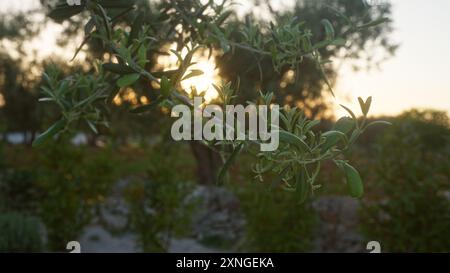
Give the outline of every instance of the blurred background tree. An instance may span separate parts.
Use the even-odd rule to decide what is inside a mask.
[[[40,24],[32,24],[32,19],[28,15],[36,14],[39,11],[33,10],[28,14],[24,12],[16,14],[2,14],[0,21],[0,103],[0,119],[4,125],[2,130],[21,132],[25,141],[31,143],[34,138],[34,134],[39,128],[39,117],[36,111],[37,100],[39,91],[36,86],[31,69],[37,64],[33,63],[29,66],[22,61],[28,54],[24,48],[24,41],[31,39],[37,35],[42,30]]]
[[[372,163],[375,167],[368,176],[372,177],[373,181],[369,190],[373,196],[370,201],[366,201],[361,209],[362,220],[361,229],[366,237],[381,241],[386,251],[397,252],[448,252],[450,245],[450,238],[447,233],[450,228],[450,204],[449,200],[450,176],[450,135],[449,118],[445,112],[430,110],[412,110],[402,114],[397,118],[393,120],[393,126],[377,137],[374,146],[376,153]]]
[[[270,20],[276,25],[291,18],[295,20],[304,22],[315,36],[312,38],[316,41],[322,40],[326,34],[320,21],[326,18],[332,23],[336,34],[347,41],[344,45],[324,48],[320,50],[323,60],[333,60],[338,63],[346,61],[355,63],[354,69],[369,68],[377,66],[384,60],[390,57],[395,53],[397,46],[390,38],[392,23],[381,24],[372,28],[365,29],[357,33],[349,33],[348,27],[342,24],[344,19],[338,15],[336,11],[346,15],[351,20],[366,23],[381,17],[391,18],[391,4],[374,6],[369,9],[364,1],[333,0],[329,1],[320,0],[316,1],[303,0],[295,1],[293,6],[280,10],[275,10],[270,3],[272,1],[254,1],[255,8],[245,15],[245,21],[263,24]],[[272,69],[270,57],[261,57],[241,49],[236,49],[233,55],[231,52],[217,60],[223,78],[233,80],[239,77],[241,81],[241,91],[242,101],[254,99],[257,90],[270,90],[275,92],[276,102],[281,105],[300,106],[308,116],[320,118],[326,116],[330,117],[329,109],[330,105],[330,95],[327,91],[327,86],[318,68],[312,61],[306,60],[297,67],[284,66],[278,71]],[[326,76],[333,86],[339,72],[339,65],[330,65],[325,67]],[[239,24],[243,22],[236,18],[232,23]],[[359,60],[363,67],[355,65]],[[265,10],[268,18],[262,17]],[[235,32],[236,36],[242,35]]]

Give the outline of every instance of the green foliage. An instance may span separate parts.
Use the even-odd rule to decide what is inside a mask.
[[[44,132],[37,137],[33,143],[33,147],[37,147],[41,145],[53,137],[62,130],[64,129],[66,124],[67,124],[66,120],[62,119],[53,124],[53,125]]]
[[[88,75],[78,74],[62,79],[57,79],[57,75],[44,74],[48,84],[44,89],[45,101],[52,101],[60,107],[63,118],[34,141],[38,145],[78,121],[85,121],[95,133],[97,125],[107,125],[107,114],[111,100],[121,89],[128,88],[144,83],[148,86],[158,83],[160,87],[153,96],[160,106],[171,106],[181,103],[192,106],[187,93],[180,84],[184,79],[199,75],[198,71],[190,70],[195,52],[207,49],[221,49],[225,54],[239,48],[261,57],[271,59],[273,69],[278,72],[286,66],[296,69],[304,60],[308,60],[317,67],[320,75],[331,90],[331,85],[322,66],[329,61],[322,58],[321,50],[329,46],[344,45],[345,39],[339,35],[355,34],[388,21],[383,17],[365,22],[353,22],[351,18],[334,9],[334,13],[345,19],[340,23],[347,27],[346,33],[336,33],[333,24],[327,19],[321,20],[321,27],[326,35],[319,39],[306,24],[294,16],[273,23],[262,25],[247,20],[245,24],[227,24],[227,18],[233,14],[227,7],[226,1],[220,4],[210,1],[203,5],[200,1],[163,1],[158,7],[159,12],[152,17],[154,23],[163,21],[168,28],[141,23],[142,17],[132,9],[133,1],[123,5],[111,6],[102,1],[87,1],[75,10],[61,2],[49,15],[57,20],[67,19],[83,10],[89,12],[90,18],[85,27],[85,41],[94,40],[102,44],[105,51],[115,58],[117,62],[100,64],[101,60],[97,61],[95,74]],[[300,109],[286,107],[280,115],[284,125],[279,130],[282,146],[278,151],[256,154],[258,162],[255,168],[258,177],[262,179],[262,170],[274,172],[279,176],[278,182],[283,182],[286,189],[299,192],[300,198],[303,202],[318,186],[314,182],[320,170],[320,163],[325,160],[334,160],[340,165],[342,153],[351,145],[366,128],[364,122],[370,107],[371,99],[364,101],[360,100],[364,120],[359,124],[355,115],[347,107],[355,125],[355,129],[348,133],[337,131],[322,135],[312,130],[317,122],[308,119]],[[148,55],[148,51],[160,51],[161,47],[169,43],[177,43],[177,50],[170,50],[177,58],[178,69],[157,74],[148,70],[146,64],[154,62]],[[219,182],[223,181],[227,170],[241,150],[250,150],[251,141],[239,142],[222,142],[204,143],[213,149],[218,147],[225,165],[219,173]],[[347,179],[353,196],[358,197],[362,195],[362,185],[357,171],[347,168],[353,172]],[[128,26],[121,24],[120,17],[126,14],[135,16],[134,22]],[[260,95],[266,105],[271,104],[272,94]],[[142,108],[133,108],[132,112],[143,112],[156,104],[152,103]],[[229,87],[217,87],[219,93],[227,89],[233,95],[237,90]],[[188,49],[185,57],[179,52],[183,49]]]
[[[450,238],[447,233],[450,228],[450,202],[449,198],[450,178],[450,136],[449,119],[445,113],[434,111],[420,111],[414,110],[403,114],[396,119],[393,126],[382,135],[378,141],[379,152],[374,161],[376,167],[375,178],[371,191],[375,193],[375,201],[367,202],[361,211],[362,217],[362,230],[368,239],[380,241],[383,249],[394,252],[447,252],[450,248]]]
[[[41,227],[37,218],[13,212],[7,213],[0,213],[0,252],[39,252],[43,250],[43,244],[42,240]]]
[[[113,181],[114,173],[114,164],[107,152],[103,152],[96,155],[87,156],[87,154],[95,151],[86,151],[79,147],[74,147],[65,143],[60,143],[60,145],[47,145],[40,151],[37,166],[38,166],[35,186],[40,193],[38,203],[38,213],[47,228],[48,240],[48,249],[56,251],[64,250],[67,242],[75,239],[79,236],[82,229],[92,219],[94,206],[103,200],[109,189]]]
[[[34,175],[32,170],[6,168],[2,171],[0,167],[0,210],[2,209],[6,211],[31,211],[35,210],[36,200],[35,198],[37,193],[34,184]]]
[[[284,189],[297,193],[302,202],[321,186],[315,183],[321,167],[321,162],[328,160],[334,161],[338,167],[342,169],[346,176],[346,180],[349,190],[349,194],[353,197],[358,198],[362,197],[363,191],[362,181],[359,173],[342,158],[344,154],[364,131],[375,124],[366,122],[367,116],[370,107],[371,99],[370,96],[365,102],[360,98],[363,116],[360,120],[351,110],[343,106],[349,113],[352,118],[346,117],[339,119],[333,129],[324,133],[312,130],[320,123],[308,120],[302,112],[296,108],[285,107],[280,116],[282,122],[280,130],[280,148],[272,152],[254,152],[257,159],[253,169],[258,179],[263,182],[263,174],[272,173],[276,176],[272,182],[272,187],[281,184]]]
[[[180,174],[174,171],[174,165],[179,161],[172,155],[168,154],[169,150],[163,150],[155,149],[151,151],[152,157],[149,163],[147,177],[136,181],[127,188],[125,195],[130,205],[130,220],[132,229],[138,234],[139,241],[142,245],[144,252],[166,252],[170,241],[175,236],[188,235],[190,231],[189,226],[191,213],[194,203],[187,204],[184,200],[190,191],[192,184],[184,181]]]
[[[307,252],[312,250],[315,233],[314,231],[318,222],[317,215],[308,202],[300,204],[297,196],[293,195],[287,195],[283,192],[278,190],[268,191],[267,188],[260,184],[256,185],[252,184],[243,187],[237,190],[244,213],[246,217],[246,234],[245,241],[242,246],[245,251],[256,252]]]
[[[54,102],[62,111],[62,117],[47,130],[37,137],[34,141],[33,146],[40,146],[48,141],[57,134],[67,129],[68,125],[75,121],[84,121],[94,133],[98,133],[96,127],[98,125],[109,126],[98,106],[98,102],[108,98],[104,93],[104,89],[108,88],[103,82],[103,78],[90,75],[77,74],[60,81],[61,71],[55,66],[50,66],[43,75],[44,82],[49,86],[41,87],[45,96],[38,100],[42,102]],[[100,76],[103,70],[101,66],[97,66]]]

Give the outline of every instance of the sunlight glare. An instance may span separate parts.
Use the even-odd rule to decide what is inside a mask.
[[[189,67],[188,71],[184,74],[187,75],[192,70],[201,70],[204,74],[184,80],[180,83],[182,87],[189,95],[192,91],[193,86],[199,93],[204,91],[205,93],[204,98],[207,103],[218,97],[217,92],[213,86],[213,84],[219,85],[220,81],[219,72],[216,66],[214,59],[214,54],[208,59],[207,52],[203,52],[199,49],[194,55],[192,59],[193,65]],[[157,61],[163,68],[164,66],[164,71],[172,70],[177,68],[177,58],[172,52],[170,56],[159,56]],[[183,48],[181,52],[181,56],[185,57],[187,53],[187,49]],[[169,49],[176,50],[176,45],[173,43]]]

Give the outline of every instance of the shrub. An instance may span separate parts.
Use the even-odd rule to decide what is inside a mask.
[[[317,216],[308,202],[300,204],[298,198],[295,194],[289,195],[280,190],[268,191],[267,188],[260,184],[253,184],[243,188],[239,192],[242,207],[246,216],[246,237],[243,248],[247,251],[256,252],[305,252],[311,250],[314,236],[314,231],[317,221]]]
[[[12,169],[8,168],[0,171],[0,206],[3,210],[8,211],[33,211],[35,208],[36,202],[36,189],[34,186],[34,176],[32,170],[20,169]]]
[[[81,147],[75,147],[66,143],[61,143],[57,145],[50,145],[39,153],[36,186],[41,194],[38,206],[38,214],[46,225],[48,236],[48,246],[50,250],[63,250],[68,241],[75,240],[85,225],[89,223],[92,218],[94,206],[103,200],[114,180],[114,166],[107,152],[103,151],[87,150]]]
[[[136,181],[126,189],[126,198],[130,206],[130,222],[132,227],[137,233],[144,252],[167,252],[171,237],[179,235],[187,235],[190,231],[189,227],[191,212],[194,203],[188,204],[184,202],[185,198],[190,192],[189,183],[183,182],[183,178],[180,173],[174,170],[178,169],[176,165],[179,161],[179,157],[174,157],[168,150],[166,146],[161,149],[157,148],[151,152],[152,156],[149,162],[147,177]]]
[[[449,120],[445,113],[433,111],[421,111],[413,110],[399,116],[392,127],[384,134],[378,142],[379,151],[376,160],[375,183],[372,192],[376,193],[376,201],[366,202],[361,210],[362,218],[362,231],[369,240],[379,240],[385,250],[395,252],[450,252],[450,238],[448,234],[450,227],[450,202],[447,196],[450,184],[450,135]]]
[[[5,213],[0,215],[0,252],[40,252],[43,248],[43,244],[41,235],[39,222],[37,218],[16,213]]]

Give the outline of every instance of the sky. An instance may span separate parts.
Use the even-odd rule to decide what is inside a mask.
[[[363,70],[356,72],[352,70],[349,63],[344,63],[338,72],[339,76],[335,89],[336,98],[332,101],[338,117],[346,113],[337,106],[343,104],[353,109],[358,109],[357,96],[365,98],[372,95],[373,99],[371,115],[394,115],[412,108],[431,108],[446,111],[450,114],[450,33],[448,29],[450,25],[450,1],[446,0],[373,0],[381,3],[389,1],[393,6],[393,12],[392,19],[394,23],[394,31],[391,37],[400,44],[395,56],[384,62],[379,69],[373,69],[369,71]],[[12,8],[18,8],[17,2],[0,0],[0,11]],[[20,0],[20,7],[32,7],[38,5],[38,0]],[[49,44],[49,37],[54,36],[54,30],[46,34],[45,41]],[[51,53],[50,47],[46,46],[47,50]]]
[[[356,99],[358,95],[364,98],[368,96],[373,96],[372,114],[396,114],[411,108],[432,108],[450,112],[450,30],[450,1],[446,0],[392,0],[393,10],[394,32],[392,36],[400,45],[395,56],[382,64],[379,70],[354,72],[348,67],[344,67],[338,72],[341,76],[338,80],[336,88],[337,99],[338,103],[349,105],[354,109],[358,108]],[[337,113],[344,114],[343,110]],[[349,97],[353,103],[348,102]]]

